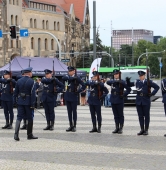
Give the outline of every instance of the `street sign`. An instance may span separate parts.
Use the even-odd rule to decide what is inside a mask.
[[[28,37],[29,35],[28,29],[20,29],[20,37]]]
[[[3,37],[2,30],[0,30],[0,38],[2,38]]]
[[[61,59],[62,62],[70,62],[70,59]]]
[[[161,69],[163,66],[163,64],[161,62],[159,66],[160,66]]]

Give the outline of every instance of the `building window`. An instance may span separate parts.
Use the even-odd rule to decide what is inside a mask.
[[[42,28],[45,29],[45,21],[43,19],[42,24]]]
[[[17,27],[18,24],[18,16],[16,14],[15,19],[15,23]]]
[[[45,50],[48,50],[48,42],[46,38],[45,41]]]
[[[17,0],[17,5],[19,5],[19,0]]]
[[[54,41],[55,40],[51,39],[51,50],[54,50]]]
[[[9,0],[9,4],[11,4],[11,0]]]
[[[54,30],[56,30],[56,22],[54,22]]]
[[[37,28],[37,22],[35,18],[34,21],[34,28]]]
[[[11,15],[11,25],[15,24],[13,22],[13,15]]]
[[[17,35],[16,42],[16,48],[19,48],[19,37]]]
[[[34,38],[32,36],[31,41],[31,49],[34,49]]]
[[[46,24],[46,28],[48,31],[49,27],[49,23],[47,19]]]
[[[30,22],[30,27],[33,28],[33,21],[31,17]]]
[[[40,56],[41,44],[41,40],[42,39],[38,38],[38,56]]]
[[[13,5],[15,5],[15,0],[13,0]]]
[[[57,30],[60,31],[60,23],[58,21],[57,26]]]

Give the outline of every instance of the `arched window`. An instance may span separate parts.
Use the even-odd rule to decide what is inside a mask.
[[[13,0],[13,5],[15,5],[15,0]]]
[[[48,42],[46,38],[45,41],[45,50],[48,50]]]
[[[56,30],[56,21],[54,21],[54,30]]]
[[[59,51],[59,47],[57,43],[57,51]],[[59,44],[60,42],[60,40],[58,39]]]
[[[45,21],[43,19],[42,24],[42,28],[45,29]]]
[[[42,39],[38,38],[38,56],[40,56],[41,46],[41,40]]]
[[[34,38],[32,36],[31,41],[31,49],[34,49]]]
[[[17,0],[17,5],[19,5],[19,0]]]
[[[60,31],[60,23],[58,21],[57,26],[57,30]]]
[[[34,28],[37,28],[37,22],[35,18],[34,21]]]
[[[49,23],[47,19],[46,24],[46,28],[48,31],[49,27]]]
[[[51,50],[54,50],[54,41],[55,40],[51,39]]]
[[[31,17],[30,22],[30,27],[33,28],[33,21]]]
[[[11,15],[11,25],[15,24],[13,22],[13,15]]]
[[[11,0],[9,0],[9,4],[11,4]]]
[[[18,16],[16,14],[15,19],[15,23],[17,27],[18,24]]]

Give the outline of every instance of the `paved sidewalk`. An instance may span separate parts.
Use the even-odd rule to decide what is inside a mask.
[[[159,170],[164,170],[166,166],[166,140],[163,136],[166,131],[166,119],[164,113],[163,105],[160,98],[157,102],[152,102],[151,113],[151,120],[149,132],[149,136],[137,136],[136,134],[140,130],[135,106],[125,106],[125,120],[124,133],[121,135],[111,133],[114,128],[114,122],[111,108],[102,107],[103,122],[101,134],[96,133],[90,135],[89,131],[92,127],[90,115],[88,106],[78,106],[78,124],[76,133],[68,133],[64,130],[69,127],[68,123],[66,107],[62,106],[55,108],[56,114],[56,122],[54,131],[45,131],[41,130],[46,126],[46,121],[39,113],[35,112],[34,129],[34,135],[39,136],[38,140],[27,141],[26,136],[26,131],[20,131],[20,137],[21,141],[19,142],[14,141],[13,137],[14,133],[14,129],[10,130],[4,130],[0,129],[0,170],[13,170],[17,169],[34,170],[54,170],[52,169],[61,170],[102,170]],[[0,113],[0,126],[3,126],[5,122],[4,119],[3,111],[1,108]],[[44,113],[43,109],[39,110]],[[15,114],[16,119],[16,110],[14,110]]]

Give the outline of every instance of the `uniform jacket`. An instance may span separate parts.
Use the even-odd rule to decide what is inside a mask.
[[[162,97],[162,102],[166,104],[166,79],[164,79],[161,81],[161,85]]]
[[[110,102],[113,104],[117,104],[124,103],[124,97],[125,97],[130,93],[131,89],[126,83],[125,81],[121,80],[120,80],[111,80],[107,81],[107,84],[111,86],[111,93]],[[122,96],[120,96],[120,94],[121,90],[125,92],[122,94]],[[119,85],[119,81],[120,81],[121,85]],[[125,91],[124,90],[125,88]]]
[[[101,105],[101,101],[100,100],[104,98],[108,93],[108,89],[104,86],[104,83],[96,83],[96,81],[91,81],[89,82],[90,90],[90,94],[87,101],[89,104],[90,105]],[[100,87],[100,91],[103,95],[102,94],[101,98],[99,98],[99,85]]]
[[[43,91],[41,100],[44,102],[54,102],[55,100],[56,93],[54,93],[54,80],[50,78],[46,78],[44,77],[41,82],[43,83]],[[64,87],[63,83],[62,83],[57,79],[55,79],[55,83],[57,92],[58,93],[63,91]]]
[[[11,89],[10,82],[12,81],[13,88],[14,88],[16,83],[14,79],[10,80],[9,78],[9,80],[5,79],[0,79],[1,84],[2,82],[1,87],[2,87],[1,90],[1,100],[4,101],[13,101],[13,93],[11,93]]]
[[[67,75],[62,78],[62,79],[67,82],[68,86],[67,84],[67,91],[65,92],[64,99],[67,101],[77,101],[78,99],[78,94],[83,91],[84,91],[86,87],[83,81],[78,77],[77,76],[75,80],[75,77],[72,77],[68,75]],[[79,86],[80,85],[82,86]]]
[[[149,105],[150,103],[150,97],[152,97],[148,95],[148,84],[146,78],[143,83],[141,80],[137,79],[136,82],[129,83],[132,85],[130,86],[136,86],[137,93],[136,100],[136,105]],[[159,86],[151,80],[150,81],[150,88],[153,87],[154,89],[151,93],[151,95],[155,95],[159,89]]]
[[[35,90],[36,92],[35,84],[34,80],[27,76],[24,76],[17,81],[14,93],[14,103],[20,105],[28,105],[32,107],[36,106],[35,105],[36,98],[36,94]],[[26,95],[26,97],[21,97],[21,93],[27,94]]]

